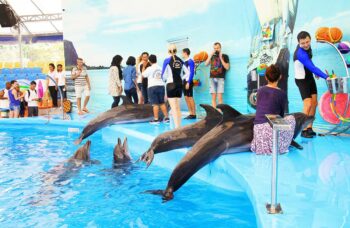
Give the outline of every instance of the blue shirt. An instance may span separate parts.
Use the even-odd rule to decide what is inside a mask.
[[[265,115],[268,114],[272,114],[279,115],[284,118],[284,112],[287,102],[287,96],[285,92],[281,90],[276,88],[272,88],[267,86],[263,86],[258,90],[257,95],[256,118],[255,116],[254,124],[260,124],[268,122],[268,120]]]
[[[328,75],[323,72],[318,68],[314,65],[307,51],[300,47],[297,50],[296,55],[296,59],[294,59],[296,66],[295,73],[298,74],[302,74],[299,72],[303,72],[298,69],[299,66],[297,65],[298,61],[304,66],[305,70],[304,75],[296,75],[296,79],[304,78],[307,77],[311,77],[308,75],[308,71],[316,75],[325,79],[329,78],[328,77]]]
[[[134,66],[128,65],[123,71],[123,78],[125,83],[124,84],[124,90],[129,90],[133,88],[135,88],[134,79],[136,82],[136,67]]]
[[[192,59],[188,59],[188,60],[184,62],[185,66],[188,68],[190,73],[188,78],[185,78],[186,81],[190,83],[194,82],[193,81],[193,79],[195,72],[195,64],[193,60]]]

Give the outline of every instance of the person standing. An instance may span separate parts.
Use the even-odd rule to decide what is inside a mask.
[[[60,89],[62,93],[62,99],[66,99],[67,98],[67,94],[66,77],[64,70],[63,72],[63,68],[62,64],[58,64],[57,67],[57,74],[58,82],[58,86]]]
[[[11,84],[10,82],[6,82],[5,89],[3,90],[3,94],[4,95],[0,96],[0,109],[9,110],[9,91],[11,88]]]
[[[136,74],[137,78],[135,83],[138,96],[138,104],[142,104],[144,103],[144,99],[142,95],[142,75],[140,71],[140,66],[142,63],[142,55],[141,55],[137,58],[136,67]]]
[[[127,66],[123,71],[124,86],[124,90],[125,94],[133,103],[138,104],[138,97],[135,83],[136,81],[136,69],[135,64],[136,66],[136,61],[135,57],[131,56],[129,56],[127,62],[126,61]]]
[[[52,63],[49,64],[49,69],[48,76],[50,76],[51,77],[47,77],[46,81],[47,81],[48,88],[52,99],[53,105],[55,107],[57,107],[57,91],[58,89],[57,85],[58,81],[57,73],[55,70],[55,65]]]
[[[314,65],[311,59],[312,59],[311,37],[309,33],[305,31],[301,31],[297,36],[298,44],[294,53],[293,60],[294,60],[295,78],[296,85],[298,86],[303,102],[303,113],[309,116],[315,116],[317,104],[317,89],[314,77],[314,74],[317,79],[321,77],[324,79],[329,79],[329,76]],[[307,138],[311,138],[317,135],[312,128],[312,123],[311,123],[302,131],[301,136]]]
[[[87,105],[89,101],[90,97],[91,86],[87,71],[87,69],[84,65],[83,59],[78,57],[77,62],[77,66],[72,69],[72,76],[71,76],[74,81],[75,85],[75,90],[77,101],[78,115],[82,115],[89,112],[87,108]],[[83,108],[81,108],[81,104],[82,96],[84,93],[85,97]]]
[[[123,90],[121,81],[122,79],[122,74],[121,63],[123,59],[120,55],[117,55],[113,57],[109,71],[109,93],[113,98],[113,104],[112,102],[111,108],[117,107],[119,103],[120,99],[120,95],[122,94]]]
[[[171,110],[174,120],[175,128],[181,127],[181,117],[180,102],[182,94],[182,82],[183,78],[189,77],[189,72],[187,67],[185,66],[183,61],[176,55],[177,49],[175,45],[171,44],[168,48],[168,52],[171,56],[165,60],[163,64],[162,73],[162,77],[165,82],[166,80],[166,91]]]
[[[149,67],[152,65],[149,62],[149,55],[147,52],[143,52],[141,55],[141,62],[139,66],[139,71],[142,77],[143,72]],[[142,78],[142,85],[141,89],[144,102],[144,104],[145,104],[149,103],[148,96],[148,79],[143,77]]]
[[[212,98],[212,106],[216,108],[217,100],[218,97],[218,103],[221,104],[223,103],[224,86],[225,80],[225,76],[230,67],[229,58],[227,55],[222,53],[222,48],[220,43],[215,41],[214,45],[214,49],[212,53],[210,55],[205,63],[206,66],[210,65],[210,91]]]
[[[188,69],[190,73],[188,77],[183,80],[183,91],[188,108],[189,112],[189,116],[185,117],[185,119],[196,119],[196,110],[195,103],[193,97],[193,79],[195,72],[195,64],[193,60],[189,58],[190,54],[190,48],[186,48],[182,50],[182,55],[185,62],[184,63],[185,65]]]
[[[161,76],[162,71],[161,67],[157,64],[157,58],[155,55],[151,55],[150,54],[149,59],[151,66],[144,71],[142,75],[143,77],[148,79],[148,93],[150,101],[153,107],[154,119],[149,123],[154,124],[158,124],[162,121],[159,118],[159,110],[160,108],[164,116],[164,122],[167,123],[169,122],[168,114],[167,109],[164,98],[165,96],[165,92],[164,83]]]
[[[9,105],[10,109],[9,118],[19,118],[20,107],[21,99],[25,96],[23,95],[19,95],[18,89],[19,91],[19,85],[17,81],[16,80],[12,80],[14,81],[11,81],[11,89],[10,89],[8,94],[9,96]]]
[[[38,102],[39,100],[37,92],[35,88],[36,88],[36,83],[37,82],[33,81],[30,83],[30,87],[29,90],[26,91],[25,96],[25,100],[28,104],[28,117],[34,117],[38,116]]]

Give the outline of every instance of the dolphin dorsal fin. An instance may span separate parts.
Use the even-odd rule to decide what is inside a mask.
[[[235,109],[228,105],[224,104],[220,104],[216,106],[218,107],[216,108],[219,108],[223,113],[223,121],[226,121],[236,119],[234,118],[238,117],[242,115],[242,113],[241,113]]]
[[[127,97],[123,95],[121,95],[120,98],[121,98],[123,102],[122,105],[133,104],[131,100]]]
[[[205,104],[200,104],[200,105],[204,110],[205,108],[206,113],[206,117],[205,117],[206,119],[211,118],[221,118],[222,116],[222,114],[217,110],[213,107],[209,105]]]

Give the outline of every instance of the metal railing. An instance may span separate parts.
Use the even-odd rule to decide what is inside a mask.
[[[281,205],[279,204],[277,199],[278,181],[278,164],[279,142],[279,138],[278,140],[279,131],[284,130],[292,130],[291,125],[286,122],[281,116],[277,115],[266,115],[267,119],[269,120],[269,124],[272,126],[273,132],[273,142],[272,161],[272,165],[271,186],[271,203],[266,203],[266,208],[269,214],[276,214],[283,213]]]

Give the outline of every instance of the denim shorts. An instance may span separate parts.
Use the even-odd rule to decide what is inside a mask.
[[[224,87],[225,79],[223,78],[210,78],[210,93],[224,93]]]
[[[10,105],[9,107],[10,111],[20,111],[20,105]]]
[[[164,98],[165,94],[165,90],[164,86],[153,86],[149,88],[148,89],[148,96],[151,104],[154,105],[164,104],[165,103]]]

